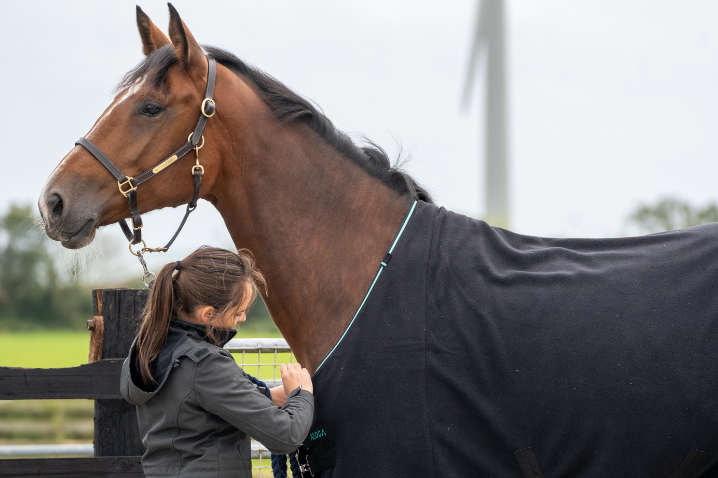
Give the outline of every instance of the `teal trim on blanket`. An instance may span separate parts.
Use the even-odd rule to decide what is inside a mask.
[[[376,276],[358,309],[351,321],[337,343],[316,369],[315,374],[337,348],[362,309],[372,290],[383,270],[388,265],[382,261]],[[407,214],[403,224],[388,252],[391,255],[413,213],[417,203],[417,201],[415,201]]]

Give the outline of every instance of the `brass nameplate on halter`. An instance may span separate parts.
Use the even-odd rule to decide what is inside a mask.
[[[177,155],[173,155],[155,167],[152,171],[155,174],[161,171],[170,165],[178,159]]]

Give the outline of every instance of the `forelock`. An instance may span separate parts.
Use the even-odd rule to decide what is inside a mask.
[[[132,86],[140,82],[144,82],[153,88],[159,89],[163,91],[167,89],[167,79],[169,68],[177,62],[173,46],[169,44],[156,50],[146,57],[141,62],[128,72],[123,77],[116,87],[116,91],[120,91]]]

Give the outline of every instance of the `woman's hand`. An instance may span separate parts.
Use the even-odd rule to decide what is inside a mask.
[[[271,396],[272,401],[277,407],[281,407],[285,404],[287,395],[285,391],[283,386],[277,386],[269,389]]]
[[[303,390],[305,390],[313,394],[313,387],[310,374],[306,368],[302,368],[300,364],[296,363],[291,364],[283,364],[280,366],[280,370],[285,396],[287,396],[296,388],[301,385]]]

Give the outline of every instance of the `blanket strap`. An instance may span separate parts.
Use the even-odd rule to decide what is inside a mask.
[[[323,364],[339,345],[363,307],[364,304],[367,300],[383,269],[387,267],[392,255],[394,249],[398,242],[416,207],[417,201],[415,201],[407,213],[405,219],[401,228],[398,232],[389,250],[381,263],[377,274],[360,306],[349,324],[337,343],[327,355],[317,368],[315,372],[319,370]]]
[[[535,455],[530,447],[529,447],[522,450],[515,452],[514,455],[522,471],[525,478],[544,478],[544,477]]]

